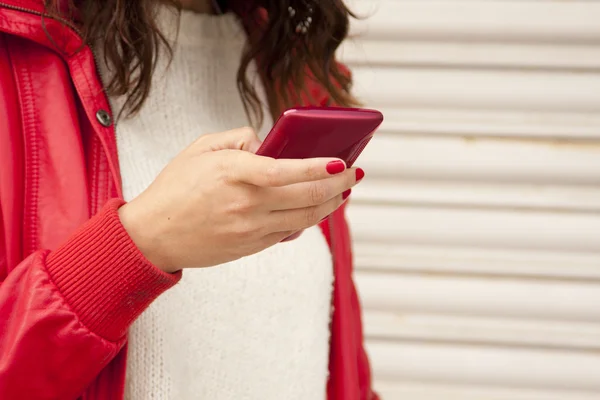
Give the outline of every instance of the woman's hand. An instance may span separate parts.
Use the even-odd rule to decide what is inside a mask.
[[[277,243],[295,233],[316,224],[339,207],[349,194],[349,189],[356,184],[357,170],[347,169],[341,160],[332,158],[317,158],[300,160],[276,159],[254,155],[261,142],[249,127],[226,132],[203,136],[177,156],[142,194],[121,208],[119,212],[123,225],[144,255],[155,265],[167,272],[174,272],[183,268],[209,267],[237,259],[260,251]]]

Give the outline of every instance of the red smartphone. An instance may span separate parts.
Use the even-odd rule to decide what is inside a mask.
[[[257,155],[279,158],[298,159],[321,157],[336,157],[344,160],[347,166],[351,167],[368,143],[383,120],[383,115],[378,111],[374,110],[353,108],[306,107],[289,109],[280,116],[258,150]]]

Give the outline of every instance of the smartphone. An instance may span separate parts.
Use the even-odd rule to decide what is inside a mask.
[[[298,159],[321,157],[336,157],[342,159],[350,168],[372,138],[375,131],[383,120],[383,116],[379,111],[367,109],[327,107],[305,107],[289,109],[280,116],[258,150],[257,155],[279,158]]]

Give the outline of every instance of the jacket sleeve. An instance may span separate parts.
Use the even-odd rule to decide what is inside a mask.
[[[361,302],[353,278],[353,268],[352,243],[349,224],[346,217],[345,206],[341,212],[341,221],[344,226],[343,231],[347,233],[347,242],[349,257],[349,262],[351,271],[347,288],[350,296],[351,316],[348,322],[353,335],[355,348],[354,353],[356,356],[356,368],[360,389],[360,400],[378,400],[379,397],[372,387],[372,375],[370,363],[368,355],[365,349],[364,343]],[[316,88],[313,94],[318,100],[318,104],[322,106],[336,106],[336,104],[332,103],[329,95],[324,90]],[[351,70],[345,65],[338,62],[338,67],[341,73],[349,77],[352,76]]]
[[[354,274],[352,273],[349,278],[350,298],[351,307],[353,315],[351,319],[353,324],[352,329],[355,339],[354,343],[356,347],[357,367],[358,377],[360,388],[360,400],[379,400],[378,394],[374,391],[372,383],[372,373],[369,358],[365,349],[364,342],[362,315],[362,308],[358,292],[353,278]],[[350,232],[344,211],[342,215],[347,232]],[[353,247],[351,241],[349,241],[349,248]],[[352,271],[354,266],[352,264]]]
[[[122,204],[121,200],[111,200],[98,214],[86,223],[60,247],[53,251],[37,251],[12,269],[5,265],[6,258],[0,244],[0,390],[0,399],[63,399],[76,398],[117,354],[125,342],[125,335],[129,326],[154,299],[177,282],[181,274],[172,275],[163,272],[147,261],[132,241],[120,222],[117,211]]]
[[[352,281],[352,301],[354,313],[355,329],[357,337],[357,362],[358,366],[359,380],[361,387],[361,399],[366,400],[379,400],[379,395],[373,390],[370,362],[364,346],[364,339],[362,329],[361,307],[356,287]]]

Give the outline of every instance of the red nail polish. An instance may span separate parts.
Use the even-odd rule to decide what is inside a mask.
[[[364,170],[360,168],[357,168],[356,171],[356,182],[358,182],[362,180],[364,178],[365,174]]]
[[[339,160],[334,160],[336,161],[332,161],[327,164],[326,169],[328,173],[334,175],[334,174],[338,174],[344,171],[346,167],[343,161]]]
[[[349,190],[344,191],[342,195],[343,200],[346,200],[351,193],[351,189],[347,189]]]

